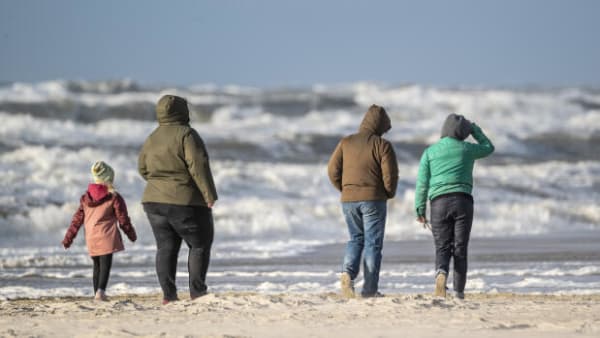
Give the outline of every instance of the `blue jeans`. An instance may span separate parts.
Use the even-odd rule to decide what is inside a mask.
[[[363,265],[364,284],[362,292],[362,296],[368,296],[376,294],[378,290],[379,275],[382,257],[383,242],[387,209],[386,201],[360,201],[356,202],[342,202],[342,208],[348,228],[350,239],[347,244],[345,256],[342,270],[350,275],[352,281],[356,278],[359,272],[361,256],[364,250]]]

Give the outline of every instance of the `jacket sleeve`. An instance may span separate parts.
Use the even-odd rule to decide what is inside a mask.
[[[146,162],[146,146],[147,140],[142,147],[139,154],[138,159],[138,171],[144,180],[147,180],[148,172]]]
[[[429,183],[431,174],[428,155],[426,150],[423,154],[421,158],[418,173],[416,184],[415,193],[415,199],[414,203],[415,211],[417,216],[426,216],[426,206],[429,187]]]
[[[113,207],[120,227],[127,236],[132,242],[136,242],[137,236],[135,229],[131,223],[128,213],[126,204],[124,200],[120,194],[116,194],[116,196],[113,203]]]
[[[329,179],[332,184],[338,191],[342,192],[342,181],[343,161],[343,157],[342,146],[343,140],[338,143],[328,163],[328,175]]]
[[[214,203],[218,198],[217,193],[209,163],[209,157],[203,141],[196,131],[192,129],[191,132],[184,136],[183,142],[184,152],[184,157],[190,174],[203,196],[206,203],[209,204]]]
[[[472,123],[472,135],[479,144],[476,144],[465,142],[468,152],[476,159],[484,158],[494,152],[495,148],[494,146],[487,136],[485,135],[480,127],[474,123]]]
[[[84,214],[83,207],[80,202],[80,206],[73,216],[71,223],[63,239],[62,243],[65,248],[69,248],[77,234],[84,221]]]
[[[382,145],[381,168],[383,182],[386,193],[389,199],[393,198],[396,194],[398,181],[398,167],[396,155],[393,147],[391,143],[385,140]]]

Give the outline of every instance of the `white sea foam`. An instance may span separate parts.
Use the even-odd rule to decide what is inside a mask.
[[[19,286],[5,286],[0,288],[0,300],[4,300],[24,298],[60,297],[67,297],[90,296],[92,292],[88,290],[90,288],[78,288],[66,287],[49,289]]]
[[[600,289],[600,282],[578,282],[571,280],[566,280],[547,278],[529,277],[513,283],[502,285],[502,287],[507,288],[521,289],[534,288],[556,288],[561,290],[586,289]],[[493,286],[498,287],[498,284]]]
[[[208,275],[210,277],[234,277],[251,278],[264,277],[268,278],[287,277],[295,278],[302,277],[310,278],[317,277],[322,278],[331,277],[335,277],[337,273],[331,270],[325,271],[257,271],[253,272],[247,271],[231,271],[227,271],[219,272],[209,272]]]
[[[499,148],[508,153],[527,152],[518,139],[554,132],[559,132],[585,139],[598,129],[599,111],[582,109],[576,102],[586,100],[592,103],[600,101],[599,96],[577,89],[568,89],[549,91],[520,91],[484,89],[454,90],[420,86],[390,87],[367,84],[360,84],[340,90],[346,95],[354,98],[358,105],[365,107],[375,102],[387,107],[394,123],[388,137],[393,140],[426,140],[431,143],[438,137],[441,122],[448,112],[458,112],[479,123],[488,131]],[[186,96],[192,104],[219,104],[209,124],[195,126],[205,132],[207,138],[239,139],[252,140],[265,146],[276,144],[277,137],[287,137],[300,134],[344,134],[356,130],[363,111],[343,110],[312,111],[301,116],[279,116],[262,108],[260,101],[247,100],[252,95],[261,95],[260,90],[238,88],[232,91],[225,89],[200,92],[182,89],[166,89],[154,92],[130,92],[113,94],[75,93],[69,91],[66,83],[57,81],[37,84],[15,84],[10,87],[0,88],[0,102],[22,102],[29,103],[62,100],[67,100],[91,106],[119,106],[131,103],[142,102],[152,105],[166,91]],[[322,87],[315,93],[338,93],[339,89]],[[121,130],[133,126],[128,123],[115,130]],[[302,97],[303,93],[294,93],[292,97]],[[290,95],[282,91],[281,96]],[[35,129],[41,131],[54,128]]]
[[[263,282],[256,287],[257,291],[265,293],[286,293],[290,292],[311,293],[320,293],[328,291],[334,289],[334,286],[330,284],[325,285],[323,284],[307,282],[293,283],[289,284],[283,283]]]
[[[48,288],[41,288],[21,286],[5,286],[0,288],[0,300],[27,298],[58,297],[93,297],[93,293],[91,287],[70,287]],[[106,291],[110,295],[137,294],[145,294],[160,293],[160,287],[145,287],[135,286],[125,283],[117,283],[113,285],[109,285]]]
[[[137,172],[137,152],[147,135],[156,127],[156,121],[119,118],[120,107],[152,106],[164,92],[186,96],[191,104],[212,106],[201,121],[192,115],[192,124],[206,141],[220,198],[215,207],[215,239],[213,258],[225,260],[253,259],[265,261],[309,253],[320,245],[344,242],[348,238],[337,191],[331,187],[326,174],[327,159],[340,137],[356,131],[366,108],[373,103],[384,105],[392,118],[393,129],[384,137],[398,144],[400,179],[397,198],[389,203],[386,240],[429,238],[430,232],[414,225],[414,184],[420,155],[415,149],[437,141],[443,118],[450,112],[461,113],[481,125],[497,147],[492,159],[478,162],[474,172],[475,218],[472,237],[539,236],[597,231],[600,220],[599,201],[600,167],[591,146],[600,131],[600,94],[579,88],[547,90],[454,89],[414,86],[393,87],[364,83],[335,86],[314,85],[313,89],[269,91],[254,88],[201,85],[185,88],[139,88],[128,80],[118,83],[80,83],[53,81],[34,84],[18,83],[0,87],[0,140],[0,268],[22,270],[6,272],[10,278],[36,277],[62,279],[80,277],[79,267],[91,265],[81,231],[70,250],[65,252],[59,244],[89,180],[89,166],[102,158],[115,168],[117,189],[125,198],[140,240],[133,244],[125,240],[126,250],[117,257],[123,266],[153,266],[154,238],[140,202],[145,184]],[[591,266],[575,266],[568,269],[517,269],[507,268],[473,270],[474,276],[522,278],[558,277],[568,279],[598,275]],[[232,274],[236,278],[330,278],[331,270],[308,276],[279,271]],[[98,118],[82,121],[70,112],[45,114],[45,106],[59,102],[58,109],[85,108]],[[393,278],[428,278],[430,270],[383,271],[381,275]],[[274,280],[262,286],[265,290],[301,290],[320,287],[302,282],[294,287]],[[493,286],[485,279],[471,282],[478,289],[528,288],[527,283]],[[147,278],[149,272],[118,271],[116,278]],[[316,103],[324,98],[342,99],[343,105]],[[66,266],[78,270],[59,273],[42,270]],[[300,114],[294,110],[297,103],[306,110]],[[114,111],[107,117],[101,115],[105,108]],[[221,150],[232,152],[227,156],[219,156]]]
[[[552,267],[545,269],[533,266],[520,269],[503,268],[489,269],[473,269],[469,271],[469,276],[516,276],[521,277],[528,276],[551,277],[578,276],[578,277],[587,276],[593,276],[600,275],[600,267],[593,265],[587,265],[568,269],[562,267],[560,268]]]
[[[501,267],[491,268],[476,268],[469,271],[470,278],[475,279],[500,278],[531,278],[540,281],[548,277],[561,278],[579,277],[593,279],[600,274],[600,268],[595,265],[580,264],[576,267],[568,268],[564,266],[558,267],[554,264],[544,268],[539,263],[528,266],[520,266],[516,268]],[[18,269],[10,265],[4,265],[0,277],[13,279],[37,277],[42,278],[64,279],[75,278],[91,278],[91,260],[86,260],[77,265],[65,265],[57,261],[53,266],[41,265],[31,265],[27,267],[20,265]],[[221,269],[207,273],[209,278],[226,279],[230,278],[255,280],[266,279],[278,279],[282,278],[293,280],[302,278],[311,279],[337,279],[338,272],[331,270],[270,270],[266,271],[256,270]],[[379,275],[383,279],[431,279],[434,274],[429,265],[418,264],[420,265],[404,265],[400,268],[390,269],[384,267]],[[120,258],[111,276],[129,279],[142,279],[154,277],[156,273],[152,265],[146,265],[147,268],[123,266],[124,262]],[[179,277],[184,278],[188,276],[187,271],[183,268],[177,273]],[[89,265],[84,269],[79,266]]]
[[[167,93],[186,97],[191,104],[204,104],[227,103],[232,101],[227,97],[230,95],[249,95],[255,92],[251,88],[246,89],[242,87],[233,87],[225,88],[213,91],[207,91],[200,87],[192,87],[191,90],[172,88],[165,88],[159,91],[127,91],[119,93],[112,93],[109,88],[104,89],[100,87],[96,86],[96,91],[73,92],[69,90],[69,83],[65,81],[49,81],[32,84],[28,83],[15,83],[9,86],[4,87],[0,87],[0,102],[39,103],[49,102],[66,101],[93,106],[119,106],[134,103],[143,102],[155,104],[159,97]]]
[[[62,279],[81,278],[91,278],[92,274],[91,269],[81,270],[57,271],[51,271],[51,272],[38,269],[28,269],[24,271],[8,271],[6,270],[0,271],[0,278],[9,279],[36,278]]]
[[[502,292],[564,294],[585,294],[592,293],[600,289],[597,277],[599,272],[595,262],[533,263],[517,263],[512,264],[512,269],[500,263],[492,263],[490,268],[475,268],[470,271],[466,287],[471,292]],[[211,292],[236,291],[256,291],[268,293],[293,292],[328,292],[339,289],[339,272],[310,265],[310,269],[305,271],[306,266],[289,270],[272,270],[267,266],[243,267],[219,267],[209,272],[207,278],[211,287]],[[0,287],[0,299],[20,297],[71,296],[90,296],[91,268],[71,268],[49,268],[6,269],[0,274],[0,278],[6,281],[4,287]],[[433,284],[433,273],[429,264],[409,264],[391,265],[383,265],[380,277],[380,290],[385,293],[421,293],[430,291]],[[160,292],[155,282],[155,273],[152,266],[129,268],[117,265],[113,269],[108,290],[109,294],[139,294]],[[188,274],[184,267],[179,267],[177,274],[180,291],[186,292]],[[37,279],[47,281],[35,287],[19,285],[24,282],[30,283]],[[358,291],[363,287],[364,281],[360,273],[355,282]],[[63,286],[66,281],[70,287]]]
[[[254,252],[261,252],[268,258],[271,252],[281,252],[280,244],[286,242],[290,253],[304,251],[306,246],[289,240],[299,239],[313,245],[345,240],[346,233],[337,193],[330,185],[326,176],[324,164],[297,164],[225,161],[213,160],[213,170],[221,198],[214,209],[218,238],[232,240],[249,240],[249,245],[255,246]],[[77,206],[77,201],[89,182],[88,165],[99,159],[107,159],[117,171],[116,185],[127,200],[131,218],[141,234],[140,239],[142,245],[150,244],[153,240],[147,220],[139,202],[144,184],[138,175],[134,160],[123,154],[112,155],[107,151],[88,148],[74,151],[59,147],[30,146],[0,155],[0,167],[7,174],[1,178],[0,196],[5,208],[14,212],[0,219],[4,238],[39,237],[50,239],[58,245]],[[473,229],[473,237],[544,234],[558,231],[593,230],[600,222],[600,215],[592,202],[599,198],[593,187],[600,184],[600,164],[596,162],[581,162],[574,164],[559,162],[545,162],[532,165],[478,165],[475,170],[476,217]],[[399,189],[397,198],[389,204],[387,235],[389,239],[406,239],[427,237],[427,232],[412,224],[414,189],[412,185]],[[417,164],[400,164],[400,180],[406,182],[414,182]],[[240,245],[241,253],[249,246]]]

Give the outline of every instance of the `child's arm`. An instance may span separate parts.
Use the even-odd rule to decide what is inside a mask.
[[[63,239],[62,243],[65,249],[69,248],[77,234],[79,229],[84,221],[84,214],[83,207],[81,203],[78,209],[73,216],[71,223]]]
[[[137,236],[135,229],[131,223],[128,213],[126,204],[124,200],[120,194],[116,194],[116,199],[115,197],[113,206],[120,226],[123,231],[132,242],[136,242]]]

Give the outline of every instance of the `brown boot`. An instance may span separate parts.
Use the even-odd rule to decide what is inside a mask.
[[[354,285],[354,281],[353,281],[348,273],[344,272],[343,274],[342,272],[340,279],[342,297],[343,296],[347,298],[354,298],[355,296]]]
[[[445,298],[446,296],[446,283],[447,275],[444,273],[442,273],[441,272],[437,274],[435,281],[435,287],[434,296],[437,297]]]

